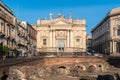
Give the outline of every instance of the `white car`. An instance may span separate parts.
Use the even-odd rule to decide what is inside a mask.
[[[92,55],[92,53],[88,52],[87,55]]]
[[[103,55],[99,53],[95,53],[94,56],[99,57],[103,57]]]

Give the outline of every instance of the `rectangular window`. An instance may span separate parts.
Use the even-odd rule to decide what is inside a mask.
[[[76,45],[79,46],[80,40],[81,39],[76,39]]]
[[[46,45],[46,39],[43,39],[43,45]]]
[[[76,42],[79,42],[81,40],[77,39],[76,38]]]
[[[117,22],[118,24],[119,26],[120,24],[120,20],[119,18]]]
[[[117,30],[117,35],[120,36],[120,29]]]

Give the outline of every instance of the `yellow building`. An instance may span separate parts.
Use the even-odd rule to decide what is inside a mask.
[[[37,31],[37,51],[40,52],[85,52],[86,50],[86,21],[84,20],[74,20],[73,21],[72,16],[70,13],[69,19],[67,19],[59,13],[56,19],[53,19],[52,17],[52,13],[50,13],[50,18],[49,20],[43,19],[45,20],[38,20],[37,23],[36,28],[34,25],[34,29],[35,27]]]

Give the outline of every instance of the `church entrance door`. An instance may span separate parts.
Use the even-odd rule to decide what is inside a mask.
[[[58,48],[59,52],[64,52],[64,39],[63,41],[62,39],[58,41]]]

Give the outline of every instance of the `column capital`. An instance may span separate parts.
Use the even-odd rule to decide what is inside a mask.
[[[50,33],[52,30],[49,30]]]
[[[66,31],[71,31],[71,29],[67,29]]]
[[[54,32],[55,30],[56,29],[52,29],[48,31]]]
[[[55,31],[55,29],[52,29],[52,31]]]

